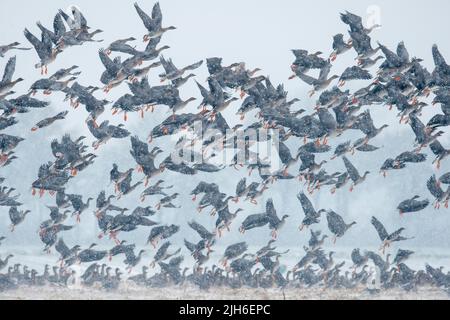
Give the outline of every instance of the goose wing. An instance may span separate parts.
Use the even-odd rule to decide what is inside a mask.
[[[4,74],[2,79],[2,83],[7,83],[11,82],[15,71],[16,62],[16,58],[15,56],[9,59],[5,68]]]
[[[303,210],[306,217],[313,216],[314,216],[317,214],[311,202],[306,195],[302,192],[301,192],[297,195],[297,199],[299,200]]]
[[[347,158],[348,157],[343,156],[342,159],[343,157],[344,164],[351,179],[355,182],[359,180],[360,178],[360,176],[357,170],[354,166]]]
[[[373,216],[371,220],[371,222],[378,234],[381,240],[383,241],[387,239],[389,235],[386,230],[382,223],[375,217]]]

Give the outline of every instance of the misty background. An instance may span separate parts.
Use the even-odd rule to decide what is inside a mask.
[[[378,41],[393,50],[403,40],[410,54],[424,59],[423,65],[431,72],[434,68],[430,47],[435,43],[450,62],[450,43],[448,38],[450,3],[446,1],[257,1],[214,1],[202,0],[188,1],[160,0],[164,26],[174,25],[178,29],[165,33],[160,44],[171,46],[163,55],[172,58],[176,66],[181,67],[209,57],[222,57],[224,66],[236,62],[246,62],[248,69],[259,67],[262,75],[269,76],[274,86],[283,83],[291,99],[296,97],[302,100],[293,109],[304,108],[310,114],[318,95],[308,99],[309,87],[299,79],[287,80],[291,73],[290,66],[294,59],[291,49],[306,49],[312,52],[320,50],[327,56],[332,52],[332,36],[340,32],[348,39],[347,26],[339,19],[339,13],[346,10],[362,16],[365,21],[375,18],[382,26],[371,34],[373,46]],[[424,211],[400,217],[396,208],[399,203],[416,195],[433,200],[426,187],[426,180],[434,173],[438,176],[450,170],[450,158],[443,161],[439,172],[431,164],[433,156],[427,147],[427,163],[409,164],[405,170],[389,172],[386,179],[378,172],[385,159],[413,149],[414,135],[409,125],[399,125],[396,111],[389,112],[387,106],[370,106],[376,128],[386,123],[391,125],[370,143],[383,148],[372,153],[357,153],[349,158],[362,174],[366,169],[371,172],[367,180],[350,193],[347,186],[332,196],[326,186],[310,197],[317,209],[332,209],[344,217],[345,222],[357,222],[336,245],[344,247],[377,247],[381,242],[369,220],[374,215],[391,231],[400,227],[407,228],[403,235],[416,237],[400,244],[402,248],[415,248],[427,252],[428,248],[449,248],[450,209],[434,210],[432,204]],[[21,194],[20,200],[31,213],[13,234],[9,232],[8,208],[1,208],[0,235],[7,235],[6,246],[43,247],[37,233],[40,223],[48,218],[49,210],[45,207],[55,203],[48,193],[42,198],[31,196],[31,184],[37,177],[39,166],[53,159],[49,142],[68,133],[74,138],[84,135],[89,146],[94,140],[84,121],[88,114],[82,105],[74,111],[61,93],[54,93],[49,97],[39,94],[35,97],[52,102],[48,108],[18,115],[19,124],[2,132],[26,138],[15,150],[18,157],[10,166],[0,169],[0,175],[6,178],[4,185],[16,188]],[[104,69],[97,52],[115,40],[133,36],[137,39],[133,44],[139,49],[145,48],[142,38],[145,29],[133,6],[133,1],[42,0],[38,1],[3,0],[0,13],[0,44],[18,41],[24,46],[30,46],[23,35],[24,27],[38,36],[37,20],[50,29],[59,8],[65,10],[71,5],[79,6],[92,29],[104,30],[95,39],[104,39],[104,43],[87,43],[80,47],[69,47],[49,68],[49,75],[61,68],[79,65],[82,72],[77,81],[83,85],[101,86],[100,76]],[[279,245],[294,247],[299,253],[309,237],[309,231],[298,232],[298,228],[304,215],[295,194],[306,188],[301,181],[276,181],[255,205],[245,203],[231,204],[232,212],[240,205],[244,210],[232,224],[232,232],[217,240],[217,245],[228,245],[243,239],[253,246],[264,245],[270,238],[270,230],[265,228],[248,231],[244,237],[237,231],[246,215],[263,212],[267,198],[272,197],[279,216],[289,214],[290,218],[279,234]],[[161,176],[180,196],[173,203],[182,209],[163,209],[152,219],[162,223],[176,223],[182,228],[170,241],[177,246],[183,246],[183,238],[196,243],[200,238],[186,225],[189,220],[194,219],[212,230],[216,219],[209,216],[209,209],[198,215],[190,193],[199,181],[216,182],[222,192],[233,195],[239,178],[246,176],[248,183],[261,180],[256,172],[249,178],[245,169],[237,171],[231,167],[217,174],[200,173],[193,177],[167,171]],[[101,190],[114,194],[114,186],[109,183],[109,172],[115,162],[122,172],[136,165],[129,152],[131,144],[129,139],[109,141],[95,152],[98,156],[94,164],[69,181],[66,193],[83,194],[84,202],[89,196],[95,199]],[[114,243],[107,238],[99,240],[97,223],[93,215],[95,203],[81,215],[81,222],[74,230],[61,234],[68,245],[97,243],[111,247]],[[16,76],[26,79],[15,88],[17,95],[26,93],[33,82],[41,78],[39,70],[33,68],[39,59],[34,51],[9,52],[0,62],[1,71],[10,57],[17,53]],[[153,128],[170,115],[166,106],[158,106],[153,113],[148,112],[142,120],[138,113],[130,114],[125,127],[144,141]],[[132,210],[137,206],[156,206],[159,197],[148,197],[144,204],[138,200],[143,187],[113,203]],[[62,110],[71,110],[66,119],[35,133],[30,132],[35,123]],[[346,67],[354,64],[355,52],[351,50],[337,59],[331,72],[340,75]],[[131,234],[121,233],[118,237],[144,246],[150,229],[142,228]],[[107,94],[96,92],[96,98],[114,101],[129,91],[124,83]],[[180,89],[182,99],[201,96],[195,81],[191,80]],[[223,113],[231,127],[240,121],[234,114],[241,104],[239,100]],[[334,149],[338,143],[363,137],[360,131],[351,131],[330,142]],[[340,158],[325,165],[327,172],[344,171],[345,167]],[[170,137],[153,141],[168,153],[175,142]],[[123,116],[112,116],[108,108],[98,121],[110,120],[115,124],[123,123]],[[195,71],[197,81],[205,85],[208,74],[205,64]],[[441,108],[430,106],[425,108],[421,120],[426,123]],[[158,75],[162,69],[150,70],[150,85],[159,85]],[[343,88],[353,91],[368,83],[361,81],[352,81]],[[288,144],[294,154],[303,142],[293,137]],[[313,229],[329,234],[324,215],[319,226],[314,224]],[[139,0],[139,6],[149,13],[155,2]],[[445,148],[450,148],[449,130],[440,140]],[[183,112],[195,112],[200,100],[189,105]],[[331,153],[318,155],[316,161],[330,160]],[[248,125],[255,121],[254,113],[249,113],[244,123]],[[297,176],[299,164],[291,167],[290,172]],[[135,172],[133,181],[142,180],[142,175]],[[165,158],[164,154],[156,159],[156,165]],[[72,217],[66,224],[76,224]],[[329,241],[327,247],[334,247]]]

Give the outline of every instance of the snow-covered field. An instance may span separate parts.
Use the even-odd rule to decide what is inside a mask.
[[[174,288],[154,289],[140,288],[133,285],[124,284],[116,291],[110,292],[97,289],[74,288],[70,289],[64,288],[47,287],[39,288],[22,288],[18,290],[0,293],[0,299],[4,299],[59,300],[181,300],[281,300],[285,299],[290,300],[346,300],[375,299],[392,300],[396,299],[405,300],[441,300],[450,298],[448,294],[436,288],[429,288],[425,287],[421,288],[416,292],[407,292],[400,290],[390,290],[384,291],[378,294],[369,294],[364,287],[353,290],[324,290],[319,288],[315,289],[288,289],[283,292],[278,289],[254,289],[246,288],[234,290],[232,289],[212,289],[208,291],[202,291],[193,287]]]
[[[68,299],[76,300],[80,299],[99,300],[105,299],[110,300],[136,300],[140,299],[149,300],[227,300],[232,299],[255,300],[275,300],[290,299],[294,300],[323,299],[330,300],[353,299],[398,299],[403,300],[411,299],[418,300],[423,299],[430,300],[449,299],[450,295],[437,288],[420,287],[417,292],[406,292],[402,290],[395,289],[384,291],[378,294],[370,294],[364,286],[353,290],[343,290],[317,288],[307,289],[300,289],[288,288],[283,292],[278,289],[261,289],[247,288],[235,289],[221,288],[205,291],[191,286],[167,288],[143,288],[128,282],[123,282],[117,291],[106,291],[99,288],[88,288],[77,285],[70,288],[50,287],[23,287],[13,291],[0,292],[0,299],[12,299],[55,300]],[[42,272],[44,264],[55,265],[59,256],[55,253],[49,254],[44,253],[38,248],[1,247],[0,256],[4,256],[11,251],[15,256],[11,263],[21,263]],[[428,248],[424,251],[417,248],[416,253],[408,261],[408,265],[415,270],[424,269],[426,262],[435,267],[444,266],[446,271],[450,262],[450,255],[448,251],[436,248]],[[283,262],[285,271],[295,264],[304,254],[297,248],[291,248],[290,252],[283,257]],[[349,255],[350,248],[340,247],[326,248],[336,250],[336,261],[346,261],[346,268],[352,265]],[[108,265],[125,269],[120,257],[115,257],[112,261],[108,261]],[[78,276],[82,274],[88,265],[76,265],[71,266]],[[122,278],[141,273],[142,263],[129,274],[125,273]],[[220,259],[220,254],[214,253],[208,265],[215,263]],[[185,265],[189,266],[192,262],[190,256],[186,256]],[[159,268],[154,268],[153,272],[159,272]],[[250,251],[254,252],[256,248],[250,248]],[[288,248],[280,248],[281,252]]]

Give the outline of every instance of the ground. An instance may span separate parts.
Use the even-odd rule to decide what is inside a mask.
[[[416,292],[406,292],[402,290],[395,289],[384,291],[378,294],[369,294],[365,288],[350,290],[345,289],[341,290],[329,289],[331,290],[324,290],[319,288],[313,289],[287,289],[283,292],[278,289],[252,289],[248,288],[238,289],[227,289],[223,288],[206,291],[202,291],[194,287],[154,289],[142,288],[128,285],[122,287],[115,291],[106,291],[94,288],[66,288],[44,287],[22,288],[18,290],[4,292],[0,293],[0,300],[39,300],[43,299],[50,300],[170,300],[254,300],[315,300],[319,299],[328,300],[349,300],[372,299],[429,300],[439,300],[450,299],[450,296],[441,290],[436,288],[426,287],[421,288]]]

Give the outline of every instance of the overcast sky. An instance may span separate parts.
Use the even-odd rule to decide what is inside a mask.
[[[313,52],[320,50],[327,55],[331,52],[332,35],[343,32],[347,39],[347,26],[340,21],[339,13],[348,10],[364,17],[364,21],[381,23],[382,27],[371,34],[374,46],[377,41],[393,49],[402,39],[411,55],[423,58],[425,66],[432,70],[431,45],[437,43],[443,55],[450,61],[450,42],[448,37],[450,2],[442,1],[251,1],[234,0],[224,1],[199,0],[190,1],[162,0],[163,25],[176,25],[177,30],[168,32],[161,42],[172,47],[163,54],[174,59],[174,63],[181,67],[207,57],[220,56],[226,65],[244,60],[249,68],[260,67],[274,84],[284,83],[290,98],[297,97],[303,101],[298,106],[309,110],[315,103],[305,95],[309,88],[298,79],[287,81],[291,73],[289,67],[294,59],[290,49],[307,49]],[[388,122],[391,126],[374,143],[385,148],[373,155],[357,155],[352,159],[362,172],[367,169],[372,172],[371,177],[351,194],[346,189],[334,196],[327,190],[313,197],[318,208],[334,208],[349,221],[356,220],[359,226],[340,242],[351,247],[357,241],[363,245],[377,246],[379,239],[369,223],[371,215],[379,217],[391,229],[405,225],[408,234],[417,237],[408,243],[412,246],[450,246],[448,210],[434,211],[432,207],[417,215],[401,219],[395,209],[399,202],[418,194],[431,198],[425,187],[425,181],[435,171],[429,163],[409,168],[383,179],[378,172],[383,160],[411,149],[414,139],[409,125],[400,127],[394,113],[389,113],[381,106],[372,111],[377,127]],[[59,8],[65,9],[76,4],[85,15],[92,29],[103,29],[103,33],[97,36],[105,43],[86,44],[82,47],[70,48],[49,66],[49,73],[76,64],[83,73],[78,80],[83,85],[100,85],[99,79],[103,68],[96,52],[114,40],[133,36],[137,38],[135,45],[143,49],[142,39],[145,30],[133,6],[133,1],[98,1],[2,0],[0,44],[16,41],[29,45],[23,35],[25,26],[38,35],[37,20],[50,27]],[[50,140],[67,132],[75,136],[83,134],[92,139],[84,124],[86,114],[83,108],[71,112],[67,121],[32,136],[28,132],[34,123],[69,106],[62,102],[63,95],[55,94],[44,99],[52,102],[49,109],[18,117],[22,123],[6,132],[23,136],[28,139],[17,149],[20,159],[2,171],[10,186],[15,186],[22,194],[27,207],[33,210],[33,214],[9,239],[10,243],[37,243],[36,229],[47,213],[44,204],[52,204],[52,199],[47,196],[43,200],[31,199],[29,186],[37,176],[37,170],[42,163],[51,160]],[[129,154],[130,142],[126,141],[112,141],[101,149],[96,164],[71,181],[68,192],[79,193],[85,190],[93,198],[103,189],[113,192],[108,184],[112,162],[118,162],[124,170],[134,165]],[[176,188],[182,195],[177,203],[183,205],[183,210],[164,212],[160,218],[162,222],[187,221],[193,217],[212,226],[214,221],[206,214],[196,217],[195,208],[188,195],[196,182],[202,179],[213,179],[223,186],[223,191],[232,194],[241,174],[230,168],[225,175],[200,175],[185,185],[180,185],[180,176],[168,173],[167,180],[176,184]],[[269,196],[273,197],[280,214],[289,213],[292,220],[279,240],[285,244],[301,244],[306,237],[295,231],[304,215],[295,196],[302,187],[296,180],[272,186]],[[34,51],[18,52],[16,75],[27,79],[15,91],[25,91],[41,75],[32,67],[39,61]],[[137,115],[131,115],[127,127],[144,140],[152,128],[168,116],[166,108],[160,108],[142,122]],[[90,212],[82,218],[83,226],[70,233],[73,238],[91,242],[96,231],[95,222]],[[339,57],[333,70],[337,74],[353,62],[355,54],[353,50],[343,57]],[[193,80],[181,89],[182,98],[200,96]],[[265,243],[270,232],[266,229],[263,234],[254,233],[247,236],[258,243]],[[127,86],[123,85],[112,92],[106,99],[115,100],[127,91]],[[203,66],[195,72],[199,82],[204,83],[207,76],[207,67]],[[257,207],[247,206],[245,215],[260,212],[264,206],[262,201]],[[151,12],[154,1],[138,1],[142,9]],[[329,165],[328,170],[345,170],[340,162]],[[122,120],[111,116],[109,111],[100,120],[113,119],[118,123]],[[425,122],[437,109],[431,109],[423,114]],[[448,159],[439,173],[445,173],[450,168]],[[0,227],[0,233],[7,233],[7,220]],[[128,199],[127,206],[134,206],[137,197]],[[349,89],[356,89],[361,83],[348,84]],[[440,141],[450,147],[448,135]],[[184,231],[176,239],[190,236]],[[1,69],[7,63],[5,58],[0,63]],[[196,110],[194,104],[185,111]],[[142,231],[144,240],[149,231]],[[234,234],[229,239],[238,239],[238,235]],[[325,231],[325,217],[321,225]],[[292,144],[294,152],[299,145]]]

